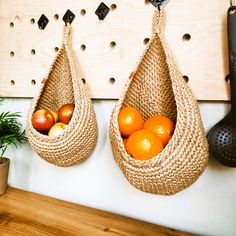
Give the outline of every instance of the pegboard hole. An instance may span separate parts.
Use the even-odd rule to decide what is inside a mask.
[[[115,77],[114,79],[113,77],[109,79],[109,82],[111,85],[115,84]]]
[[[59,19],[59,15],[57,14],[54,15],[54,20],[58,21],[57,20]]]
[[[150,38],[145,38],[143,41],[144,45],[147,45],[150,40]]]
[[[20,21],[20,16],[16,15],[14,19],[16,22],[19,21]]]
[[[110,10],[114,10],[117,9],[117,5],[116,4],[112,4],[110,8],[112,9]]]
[[[36,85],[36,81],[35,80],[31,80],[31,84],[34,85]]]
[[[183,35],[182,38],[183,41],[190,41],[191,39],[191,35],[187,33]]]
[[[32,23],[30,24],[35,24],[35,19],[33,18],[31,18],[30,22]]]
[[[183,77],[186,83],[190,82],[189,81],[189,77],[185,75]]]
[[[114,41],[110,42],[110,46],[111,48],[115,48],[116,47],[116,43],[117,42]]]
[[[11,58],[12,56],[13,58],[15,54],[12,50],[10,53]]]
[[[35,49],[32,49],[31,51],[31,55],[35,55],[36,53]]]
[[[84,9],[83,8],[80,12],[81,17],[82,16],[86,15],[86,10]]]
[[[228,83],[230,83],[230,78],[229,73],[227,76],[226,74],[225,81]]]
[[[9,24],[10,28],[12,28],[14,27],[14,23],[12,22],[10,22],[10,26]]]
[[[15,81],[13,80],[11,80],[10,83],[11,85],[15,85]]]
[[[81,79],[84,84],[86,83],[86,80],[83,78]]]
[[[86,45],[82,44],[80,47],[81,50],[84,51],[86,50]]]
[[[58,47],[55,47],[54,50],[56,53],[60,50],[59,49]]]

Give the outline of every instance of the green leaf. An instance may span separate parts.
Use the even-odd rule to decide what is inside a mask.
[[[0,149],[2,153],[1,156],[3,155],[6,150],[10,145],[14,145],[16,147],[21,143],[26,142],[27,140],[27,138],[25,136],[25,132],[26,131],[22,130],[22,125],[19,121],[18,118],[22,117],[21,116],[19,112],[4,112],[0,113]]]

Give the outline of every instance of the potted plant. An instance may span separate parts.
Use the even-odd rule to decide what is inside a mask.
[[[4,155],[9,146],[13,145],[17,147],[18,145],[19,144],[27,140],[24,130],[22,129],[22,125],[17,118],[21,117],[20,113],[18,112],[1,112],[0,115],[0,195],[4,194],[6,192],[7,188],[8,178],[8,174],[10,161],[8,158],[4,157]],[[1,97],[0,101],[1,103],[3,99]]]

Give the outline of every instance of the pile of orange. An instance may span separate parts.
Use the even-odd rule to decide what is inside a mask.
[[[137,109],[133,107],[125,107],[120,110],[118,117],[119,130],[121,134],[127,153],[134,158],[138,160],[148,160],[158,155],[168,143],[171,138],[175,128],[175,124],[169,117],[162,115],[157,115],[150,118],[145,121],[143,120],[141,112]]]

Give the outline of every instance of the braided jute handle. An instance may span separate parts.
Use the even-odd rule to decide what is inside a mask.
[[[156,34],[160,35],[162,34],[162,30],[164,22],[164,10],[160,10],[156,9],[154,13],[153,20],[153,33]]]
[[[63,38],[62,44],[64,45],[68,45],[70,43],[71,37],[71,24],[67,23],[64,27]]]
[[[151,31],[153,32],[152,39],[156,34],[160,37],[162,37],[163,29],[162,31],[164,24],[164,11],[162,10],[156,9],[153,16],[153,22],[152,26],[153,30]],[[137,68],[139,67],[139,63],[140,64],[148,49],[150,45],[150,40],[146,48],[146,49],[141,57],[139,62],[136,67],[134,71],[132,71],[129,77],[130,81],[131,80],[135,77]]]

